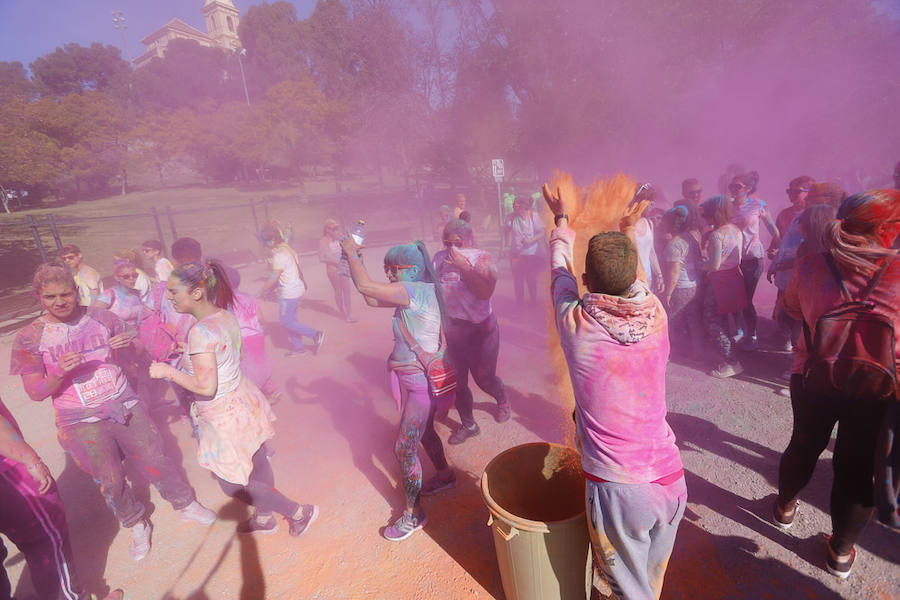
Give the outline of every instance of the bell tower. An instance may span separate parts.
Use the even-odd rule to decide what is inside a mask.
[[[208,35],[222,48],[239,48],[241,44],[237,33],[239,21],[239,11],[230,0],[205,0],[203,10]]]

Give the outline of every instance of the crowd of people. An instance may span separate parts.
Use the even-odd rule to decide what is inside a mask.
[[[573,270],[576,237],[566,210],[579,202],[568,191],[544,187],[541,194],[552,216],[552,227],[539,216],[534,197],[516,196],[503,228],[516,304],[538,303],[538,272],[549,268],[553,315],[575,394],[576,439],[585,476],[587,522],[595,557],[614,594],[623,598],[658,598],[687,496],[682,460],[666,418],[666,365],[672,353],[704,360],[703,346],[714,349],[713,377],[731,377],[744,371],[737,351],[752,352],[761,346],[754,296],[763,272],[778,290],[775,312],[780,349],[793,351],[789,391],[794,417],[793,435],[780,463],[778,492],[770,517],[778,527],[790,528],[798,511],[798,498],[838,423],[827,570],[842,578],[849,575],[855,556],[854,546],[876,505],[876,474],[888,474],[888,487],[878,491],[881,518],[898,526],[896,485],[900,454],[892,445],[896,421],[900,262],[894,260],[900,224],[900,163],[896,190],[873,190],[848,196],[839,185],[797,176],[786,187],[790,206],[774,216],[757,194],[757,173],[733,173],[723,193],[705,199],[698,179],[684,180],[681,197],[668,211],[654,210],[655,190],[649,185],[638,186],[615,231],[599,232],[589,240],[582,277]],[[212,472],[224,493],[252,507],[251,517],[237,526],[238,534],[274,533],[282,516],[292,536],[302,535],[320,514],[318,506],[290,499],[276,488],[270,450],[278,391],[259,318],[259,300],[277,289],[280,323],[291,341],[288,356],[320,351],[326,334],[297,320],[298,306],[308,287],[288,228],[272,221],[258,236],[268,254],[271,272],[256,296],[239,291],[240,273],[216,260],[204,260],[199,242],[189,237],[174,241],[168,261],[158,240],[145,241],[140,252],[124,250],[112,254],[113,280],[107,287],[76,246],[62,247],[59,259],[37,268],[31,287],[44,312],[15,336],[10,367],[32,400],[52,399],[60,445],[96,483],[122,527],[129,529],[131,558],[141,561],[151,550],[152,524],[126,477],[125,463],[135,461],[182,519],[208,526],[216,519],[165,451],[151,409],[171,392],[196,437],[198,465]],[[455,405],[461,423],[446,440],[455,446],[479,435],[469,378],[496,401],[495,421],[509,421],[513,409],[497,371],[501,333],[492,303],[499,275],[495,258],[477,244],[465,195],[459,194],[454,208],[442,207],[439,235],[443,248],[432,256],[422,241],[391,247],[383,257],[384,279],[369,274],[361,242],[326,220],[318,249],[341,319],[356,322],[353,297],[357,292],[368,307],[391,308],[393,345],[388,358],[391,386],[400,416],[395,445],[406,509],[382,531],[386,540],[402,541],[427,524],[422,498],[456,486],[456,479],[433,421]],[[23,551],[42,598],[81,598],[60,499],[47,466],[23,439],[11,413],[0,409],[0,504],[17,507],[0,517],[0,530]],[[839,329],[868,343],[849,349],[827,335]],[[418,452],[420,442],[436,473],[425,480]],[[863,318],[837,320],[848,305]],[[861,367],[861,350],[877,351]]]

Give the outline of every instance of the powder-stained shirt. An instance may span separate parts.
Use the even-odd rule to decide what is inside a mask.
[[[740,264],[742,257],[742,235],[740,230],[737,226],[730,224],[725,224],[712,232],[709,239],[715,239],[719,242],[721,249],[722,260],[718,270],[726,270],[735,268]]]
[[[653,482],[681,471],[682,463],[673,432],[666,421],[665,374],[669,350],[666,314],[660,302],[640,280],[623,297],[589,293],[579,298],[576,279],[565,265],[574,265],[573,254],[575,232],[568,228],[556,228],[551,235],[551,292],[560,342],[567,361],[576,403],[576,425],[582,449],[582,467],[587,474],[607,481],[630,484]]]
[[[828,266],[822,254],[812,254],[797,260],[783,298],[785,312],[793,318],[803,320],[809,328],[814,340],[816,322],[821,315],[843,303],[840,287]],[[868,297],[874,304],[873,312],[887,316],[892,321],[895,334],[895,353],[898,369],[900,369],[900,258],[895,258]],[[867,286],[871,278],[857,273],[852,273],[837,265],[850,295],[854,298]],[[808,357],[808,353],[804,335],[799,335],[799,343],[795,346],[792,373],[802,373]]]
[[[22,436],[21,429],[12,414],[0,399],[0,418],[5,419],[18,434],[21,439]],[[17,461],[13,460],[12,458],[6,457],[0,454],[0,473],[2,473],[17,465]]]
[[[671,263],[677,263],[681,266],[675,288],[691,288],[696,287],[698,280],[698,264],[700,260],[700,253],[699,246],[693,236],[687,235],[681,236],[675,236],[667,243],[663,255],[663,261]]]
[[[134,332],[122,320],[110,311],[101,309],[92,309],[71,323],[50,322],[44,317],[39,318],[18,332],[13,343],[10,372],[15,375],[39,374],[43,376],[63,373],[59,363],[61,356],[70,352],[82,353],[83,363],[65,375],[57,391],[52,394],[52,402],[59,422],[59,410],[65,410],[72,414],[98,407],[123,396],[128,388],[126,379],[121,369],[115,362],[114,350],[109,347],[110,338],[121,333]]]
[[[419,364],[416,357],[400,331],[399,321],[403,319],[413,338],[426,352],[435,353],[440,347],[440,336],[441,328],[440,311],[433,283],[401,281],[409,296],[409,305],[405,307],[399,307],[395,309],[392,325],[394,347],[389,361],[392,367],[414,366]]]
[[[273,271],[280,271],[279,280],[279,296],[283,299],[294,299],[302,297],[306,290],[305,285],[300,277],[299,264],[297,255],[287,244],[281,244],[275,250],[272,257],[272,265]]]
[[[144,305],[140,296],[136,293],[130,292],[119,285],[117,285],[108,289],[101,293],[96,302],[102,302],[107,306],[107,310],[112,312],[121,319],[131,325],[137,326],[138,322],[139,316],[143,316],[148,309]]]
[[[95,269],[85,264],[81,264],[78,270],[74,275],[74,279],[79,293],[79,305],[86,307],[92,305],[91,289],[96,289],[102,292],[103,287],[100,275]]]
[[[238,320],[231,312],[220,310],[199,321],[191,328],[183,361],[183,370],[193,376],[192,355],[203,353],[214,353],[217,369],[217,390],[213,397],[197,397],[201,400],[215,400],[238,389],[242,377],[240,366],[242,340]]]
[[[768,214],[765,202],[757,198],[747,198],[743,206],[734,205],[734,216],[732,221],[742,232],[742,254],[744,258],[761,258],[766,255],[760,236],[760,219]]]
[[[237,319],[240,326],[242,338],[246,338],[255,335],[259,335],[264,333],[259,318],[259,305],[255,296],[243,292],[237,291],[235,294],[234,303],[231,310]]]
[[[528,210],[524,216],[514,215],[512,219],[511,228],[511,253],[518,255],[534,255],[538,254],[539,246],[542,242],[540,238],[528,241],[543,232],[543,225],[534,211]]]
[[[442,250],[435,254],[433,261],[436,273],[439,277],[448,315],[455,319],[465,320],[474,323],[481,323],[491,315],[492,311],[490,299],[482,299],[475,295],[464,280],[458,268],[454,265],[447,262],[448,250]],[[458,250],[466,259],[469,263],[479,270],[497,271],[493,259],[489,253],[479,249],[467,248]]]
[[[774,284],[779,290],[784,291],[788,284],[793,268],[778,268],[784,264],[793,263],[797,257],[797,251],[804,240],[804,236],[800,228],[798,219],[795,218],[787,227],[786,230],[781,230],[782,238],[778,252],[769,269],[775,271]]]
[[[166,257],[161,257],[155,262],[154,268],[157,280],[161,282],[166,282],[174,269],[172,264]]]

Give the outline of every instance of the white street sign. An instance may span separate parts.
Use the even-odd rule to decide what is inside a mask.
[[[492,159],[492,173],[494,178],[498,183],[502,181],[504,177],[504,163],[503,159]]]

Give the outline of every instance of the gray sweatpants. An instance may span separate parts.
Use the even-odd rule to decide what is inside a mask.
[[[674,543],[677,529],[686,507],[687,491],[684,476],[670,484],[626,484],[586,480],[586,509],[592,549],[614,593],[620,598],[630,600],[647,600],[659,598],[667,565]]]

